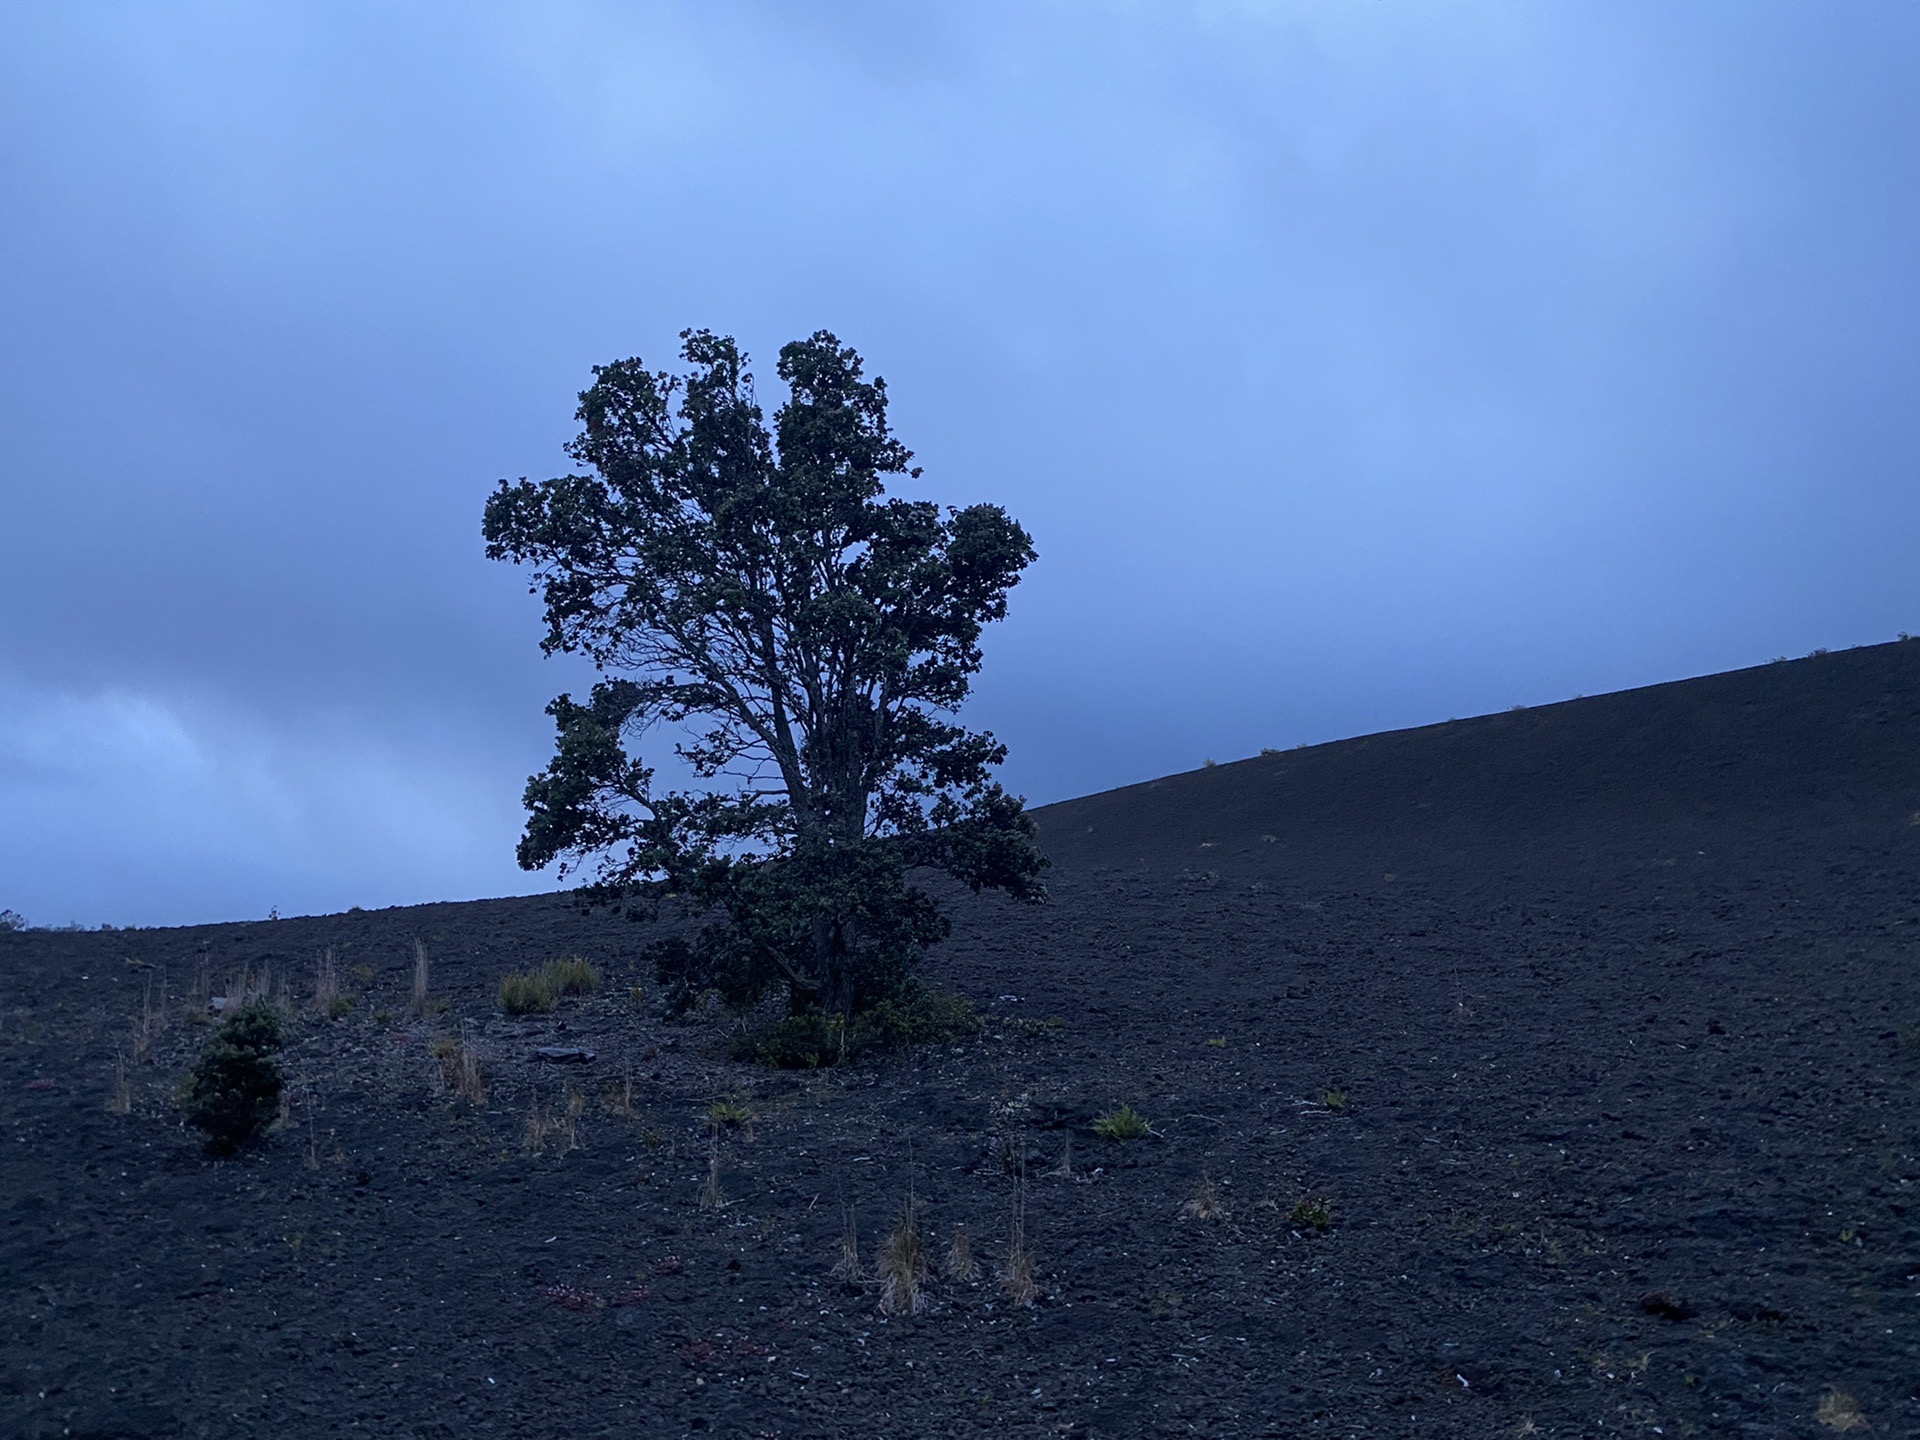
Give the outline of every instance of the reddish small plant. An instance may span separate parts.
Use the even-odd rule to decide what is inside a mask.
[[[556,1284],[542,1288],[541,1295],[551,1303],[576,1312],[586,1312],[602,1308],[605,1302],[596,1292],[566,1284]]]

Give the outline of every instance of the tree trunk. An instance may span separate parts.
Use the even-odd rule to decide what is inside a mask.
[[[820,1006],[826,1016],[850,1020],[853,1007],[854,976],[848,922],[831,916],[816,916],[813,925],[813,944]]]

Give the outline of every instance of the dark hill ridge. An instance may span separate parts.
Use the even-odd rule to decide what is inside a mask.
[[[968,1436],[1473,1437],[1721,1436],[1920,1435],[1920,644],[1899,644],[1283,753],[1048,807],[1036,813],[1056,865],[1044,907],[960,894],[953,937],[929,958],[929,978],[982,1002],[986,1034],[861,1071],[774,1075],[725,1060],[728,1017],[666,1018],[636,957],[646,929],[547,896],[183,929],[0,936],[0,1437]],[[288,1005],[289,1113],[262,1154],[213,1166],[179,1124],[175,1092],[206,1036],[206,1002],[247,972]],[[936,1277],[921,1316],[880,1317],[873,1286],[835,1273],[849,1215],[866,1260],[912,1196],[936,1253],[965,1224],[983,1264],[975,1278]],[[494,1002],[501,975],[578,954],[606,983],[550,1016],[504,1017]],[[1042,1300],[1012,1306],[995,1278],[1019,1203]],[[487,1087],[479,1104],[452,1094],[438,1051],[468,1045]],[[1095,1134],[1094,1117],[1124,1102],[1152,1121],[1152,1135],[1123,1146]],[[315,963],[331,950],[351,1011],[329,1021],[314,1012]],[[416,940],[433,957],[430,1013],[408,1016]],[[723,1097],[754,1117],[716,1135],[707,1108]],[[596,1056],[562,1071],[534,1059],[542,1046]]]
[[[1402,848],[1444,853],[1464,842],[1525,850],[1552,838],[1592,831],[1828,812],[1858,820],[1906,821],[1920,804],[1920,641],[1900,641],[1598,696],[1267,754],[1043,807],[1035,812],[1046,849],[1057,865],[1075,868],[1154,860],[1198,864],[1202,846],[1213,847],[1212,861],[1256,854],[1265,844],[1287,845],[1308,867]]]

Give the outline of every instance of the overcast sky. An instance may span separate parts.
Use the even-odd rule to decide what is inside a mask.
[[[39,923],[174,923],[499,894],[548,884],[513,867],[521,785],[551,749],[545,701],[589,677],[537,654],[538,608],[513,570],[482,558],[480,509],[499,477],[556,474],[591,365],[632,354],[663,365],[687,325],[734,333],[758,359],[768,397],[779,344],[830,327],[889,380],[897,428],[927,469],[914,494],[1003,504],[1034,533],[1041,556],[994,635],[969,716],[1012,746],[1006,778],[1036,804],[1278,747],[1654,682],[1920,631],[1920,6],[1895,4],[1374,3],[1370,0],[588,4],[116,4],[0,4],[0,902]]]

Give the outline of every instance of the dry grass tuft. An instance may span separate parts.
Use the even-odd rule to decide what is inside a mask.
[[[528,1154],[537,1155],[544,1153],[546,1147],[555,1130],[555,1119],[542,1102],[536,1100],[529,1110],[523,1125],[523,1148]]]
[[[109,1112],[123,1116],[129,1114],[132,1107],[131,1090],[126,1074],[124,1055],[117,1053],[114,1071],[114,1087],[105,1107]]]
[[[699,1208],[703,1210],[718,1210],[725,1207],[726,1201],[721,1182],[721,1151],[717,1132],[710,1143],[707,1178],[699,1199]]]
[[[1058,1165],[1050,1173],[1056,1177],[1070,1179],[1074,1177],[1075,1172],[1073,1162],[1072,1137],[1069,1131],[1063,1138],[1062,1154]]]
[[[1814,1416],[1822,1426],[1838,1431],[1869,1430],[1873,1427],[1861,1412],[1857,1399],[1851,1394],[1836,1390],[1828,1390],[1821,1400]]]
[[[912,1315],[922,1313],[930,1303],[924,1289],[929,1270],[928,1254],[919,1227],[916,1201],[910,1196],[894,1229],[882,1244],[876,1261],[875,1274],[880,1286],[879,1309],[886,1315]]]
[[[416,939],[414,943],[414,965],[412,989],[408,1013],[415,1019],[425,1019],[430,1013],[430,999],[429,994],[430,970],[428,953],[423,941]]]
[[[132,1046],[133,1059],[136,1064],[149,1063],[154,1045],[167,1026],[167,1004],[166,979],[163,971],[160,977],[157,999],[155,992],[154,976],[147,976],[144,984],[141,1013],[133,1023]]]
[[[564,1142],[562,1153],[569,1153],[579,1147],[578,1126],[586,1106],[586,1096],[570,1085],[566,1091],[565,1104],[558,1123],[558,1128]]]
[[[486,1100],[488,1093],[483,1074],[471,1041],[470,1026],[463,1022],[461,1039],[457,1042],[443,1037],[432,1043],[431,1051],[441,1064],[443,1077],[449,1091],[471,1104],[478,1105]]]
[[[605,1102],[607,1110],[611,1113],[630,1118],[636,1116],[635,1093],[631,1064],[623,1066],[621,1082],[608,1095]]]
[[[1180,1215],[1184,1218],[1211,1222],[1225,1219],[1228,1212],[1217,1186],[1210,1175],[1203,1173],[1199,1178],[1193,1195],[1181,1206]]]
[[[328,946],[316,965],[314,987],[314,1011],[324,1019],[339,1019],[352,1012],[355,1001],[342,991],[334,948]]]
[[[972,1252],[970,1233],[967,1226],[963,1223],[955,1225],[943,1260],[943,1273],[950,1279],[963,1282],[971,1281],[977,1276],[978,1266]]]
[[[1026,1178],[1023,1153],[1018,1184],[1014,1195],[1007,1252],[1000,1273],[1001,1285],[1011,1303],[1020,1307],[1033,1307],[1038,1297],[1038,1288],[1034,1279],[1034,1259],[1027,1232],[1026,1215]]]
[[[864,1267],[860,1258],[856,1216],[853,1206],[843,1206],[843,1229],[838,1245],[838,1255],[831,1272],[834,1277],[856,1283],[862,1282],[865,1278]]]

